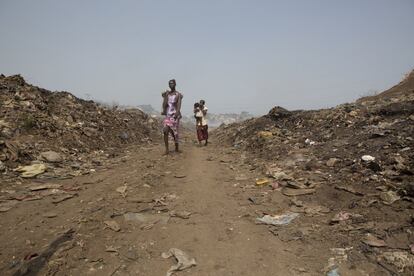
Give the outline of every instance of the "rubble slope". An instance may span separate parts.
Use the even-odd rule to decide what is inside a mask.
[[[302,213],[312,217],[312,227],[316,227],[324,240],[323,246],[319,241],[315,243],[315,248],[324,246],[353,249],[349,256],[361,264],[365,263],[377,262],[390,272],[409,276],[414,270],[414,265],[400,266],[386,256],[410,254],[410,261],[414,260],[411,254],[414,243],[414,220],[413,216],[414,174],[414,72],[411,72],[401,83],[378,95],[328,109],[304,111],[289,111],[281,107],[275,107],[265,116],[218,128],[214,134],[222,144],[231,146],[241,154],[238,162],[247,164],[260,180],[256,183],[263,184],[269,183],[269,187],[260,186],[267,194],[269,189],[277,190],[291,202],[290,211]],[[298,222],[295,229],[269,229],[279,237],[290,234],[296,229],[307,226],[305,222]],[[327,211],[327,215],[320,217],[307,213],[307,206],[317,206]],[[376,239],[375,243],[366,241],[367,234]],[[274,202],[274,210],[268,210],[274,213],[280,206]],[[375,248],[379,245],[378,238],[381,243],[381,248]],[[299,205],[296,198],[301,198]]]
[[[3,176],[16,174],[11,170],[20,165],[25,165],[44,162],[49,164],[50,172],[54,169],[58,170],[67,167],[75,171],[83,169],[87,169],[100,164],[102,160],[118,154],[123,147],[133,143],[148,143],[158,127],[158,122],[138,109],[120,110],[116,108],[108,108],[94,102],[80,99],[67,92],[53,92],[28,84],[20,75],[8,76],[0,75],[0,168]]]

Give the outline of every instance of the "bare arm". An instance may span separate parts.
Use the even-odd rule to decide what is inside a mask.
[[[183,95],[181,93],[177,93],[179,94],[177,105],[177,118],[181,118],[181,106]]]
[[[161,115],[166,115],[167,109],[166,111],[167,107],[167,91],[166,91],[162,93],[163,101],[162,106],[162,110]]]

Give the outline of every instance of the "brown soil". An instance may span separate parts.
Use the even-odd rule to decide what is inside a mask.
[[[197,266],[188,271],[192,275],[291,275],[303,268],[310,272],[320,270],[327,258],[321,257],[318,263],[309,263],[301,257],[303,249],[285,244],[273,236],[265,226],[254,224],[256,206],[251,205],[240,193],[241,189],[235,180],[236,172],[229,167],[229,156],[216,147],[200,148],[188,142],[183,146],[184,153],[161,158],[162,147],[158,145],[148,148],[131,148],[131,153],[116,166],[89,176],[81,176],[73,180],[65,180],[52,182],[77,191],[77,196],[57,204],[52,203],[53,195],[39,200],[23,202],[16,207],[2,214],[0,243],[1,247],[0,264],[2,275],[10,275],[24,263],[23,257],[41,253],[48,244],[67,229],[74,229],[73,239],[62,244],[44,265],[34,269],[40,269],[39,275],[163,275],[172,264],[171,260],[161,259],[161,253],[172,247],[182,249],[197,260]],[[192,213],[189,219],[171,217],[167,224],[157,223],[149,230],[141,229],[141,225],[125,221],[123,215],[128,212],[137,212],[145,214],[167,214],[172,211],[188,211]],[[118,233],[106,228],[104,222],[108,220],[114,220],[122,227]],[[126,198],[115,190],[122,185],[127,185]],[[153,200],[164,196],[163,204],[156,204]],[[26,182],[27,187],[40,184],[36,182]],[[106,252],[110,246],[117,252]]]
[[[274,227],[255,224],[255,218],[267,213],[272,214],[286,212],[289,208],[290,200],[279,192],[268,187],[253,186],[256,174],[249,171],[249,167],[237,151],[216,146],[198,147],[188,138],[183,147],[183,153],[162,157],[162,145],[155,145],[149,148],[131,147],[129,153],[114,166],[91,175],[81,176],[71,180],[52,181],[68,189],[76,192],[76,196],[59,203],[53,203],[55,196],[46,196],[39,200],[22,202],[8,212],[2,213],[0,242],[1,246],[0,264],[2,275],[11,275],[27,263],[24,259],[34,254],[41,255],[47,245],[68,229],[74,229],[73,238],[57,246],[56,251],[40,265],[31,267],[33,276],[39,271],[38,275],[164,275],[174,261],[161,259],[161,254],[171,248],[179,248],[197,260],[197,266],[179,273],[186,275],[321,275],[328,264],[328,259],[335,256],[330,248],[349,246],[346,237],[350,233],[345,231],[343,240],[331,240],[332,232],[339,231],[337,226],[330,226],[327,222],[332,214],[322,214],[315,216],[301,215],[289,225]],[[347,254],[353,256],[341,269],[342,275],[390,275],[382,267],[359,252],[360,248],[354,248]],[[130,212],[156,216],[153,220],[142,224],[125,221],[124,214]],[[157,215],[161,218],[173,211],[188,211],[192,213],[189,219],[171,217],[167,223],[157,220]],[[117,233],[106,226],[104,221],[116,221],[121,228]],[[21,185],[31,187],[38,185],[40,181],[27,181]],[[128,186],[124,195],[115,189],[122,186]]]

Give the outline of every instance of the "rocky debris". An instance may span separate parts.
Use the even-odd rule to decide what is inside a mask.
[[[257,185],[249,188],[263,191],[262,198],[266,196],[269,200],[257,200],[257,196],[245,196],[257,206],[261,205],[273,209],[281,208],[281,198],[295,202],[291,208],[292,212],[305,213],[304,219],[295,221],[296,227],[311,227],[324,236],[324,241],[334,247],[347,245],[358,249],[359,253],[352,251],[354,258],[365,258],[379,267],[377,273],[394,271],[392,266],[405,273],[412,272],[410,246],[413,242],[414,225],[412,214],[414,198],[414,70],[399,84],[381,94],[327,109],[303,111],[288,111],[280,107],[275,107],[265,116],[234,124],[220,127],[213,132],[221,144],[227,144],[233,148],[232,154],[245,157],[237,161],[259,179],[266,177],[277,181],[277,188],[273,189],[267,185]],[[298,229],[288,226],[275,230],[282,241],[301,240],[312,245],[312,239],[319,240],[317,236],[296,234]],[[329,220],[323,218],[323,211],[333,212]],[[405,251],[384,252],[389,249],[404,249]],[[329,267],[333,270],[341,274],[342,269]],[[319,208],[309,208],[309,206],[324,206]],[[306,217],[311,217],[313,221],[306,221]],[[295,198],[300,196],[300,201]]]
[[[28,84],[20,75],[8,76],[0,75],[0,167],[1,177],[5,179],[12,179],[16,177],[21,169],[15,170],[18,166],[33,165],[41,161],[47,163],[47,172],[27,177],[71,177],[88,173],[115,157],[130,144],[148,143],[158,130],[159,122],[140,110],[132,108],[124,109],[106,106],[90,101],[82,100],[67,92],[53,92]]]
[[[278,106],[277,106],[273,108],[272,108],[266,116],[271,119],[276,121],[276,120],[280,119],[285,118],[291,115],[291,112],[287,110],[282,107]]]
[[[40,155],[42,159],[43,159],[47,162],[54,163],[62,162],[63,159],[62,158],[60,154],[56,152],[52,151],[45,151],[47,152],[42,152]]]
[[[381,261],[384,261],[389,264],[397,268],[398,272],[401,273],[407,272],[408,273],[413,273],[414,271],[414,255],[406,252],[404,251],[388,251],[390,252],[385,252],[380,256],[377,258]],[[413,275],[411,274],[404,274],[407,275]]]

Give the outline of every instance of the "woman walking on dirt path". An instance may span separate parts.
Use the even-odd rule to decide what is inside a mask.
[[[175,151],[179,153],[179,122],[181,118],[181,104],[183,96],[180,92],[176,91],[176,81],[173,79],[169,81],[169,86],[170,90],[165,91],[162,95],[163,99],[162,112],[161,114],[166,116],[163,122],[163,130],[165,146],[165,155],[169,155],[169,133],[173,137],[175,144]]]
[[[209,145],[208,144],[208,125],[207,120],[206,118],[208,109],[206,105],[204,100],[200,100],[198,107],[198,109],[194,109],[194,111],[196,119],[196,126],[197,136],[200,146],[202,141],[205,141],[205,146]]]

